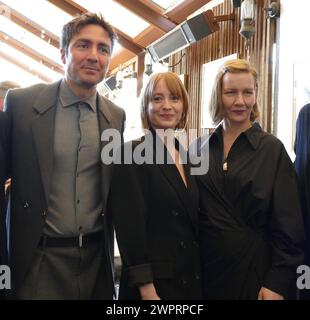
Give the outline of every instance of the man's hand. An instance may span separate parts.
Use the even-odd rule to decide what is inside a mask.
[[[275,292],[263,287],[262,287],[259,292],[258,296],[258,300],[284,300],[284,297]]]

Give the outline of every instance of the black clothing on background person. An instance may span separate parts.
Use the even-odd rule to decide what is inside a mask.
[[[310,238],[310,103],[301,108],[297,118],[296,127],[295,151],[296,157],[294,164],[299,180],[300,188],[300,192],[302,203],[302,207],[303,215],[305,223],[306,231],[309,240]],[[307,253],[308,257],[307,262],[310,263],[310,243],[308,239],[307,249]]]
[[[1,110],[0,112],[0,225],[4,223],[5,221],[6,220],[2,218],[6,215],[4,215],[5,205],[5,195],[4,191],[5,177],[5,155],[4,140],[5,142],[4,135],[3,137],[4,132],[3,128],[5,124],[4,123],[5,115]],[[0,235],[0,265],[4,264],[4,260],[3,253],[5,252],[4,248],[6,242],[5,240],[5,236],[2,232]],[[4,297],[4,296],[1,289],[0,292],[0,299],[1,301]]]
[[[306,105],[302,107],[298,115],[296,125],[295,152],[296,156],[294,164],[297,174],[299,183],[303,217],[304,219],[305,226],[307,237],[305,244],[306,259],[306,263],[309,267],[310,263],[310,104],[306,104]],[[309,290],[300,290],[300,299],[310,300],[310,294]]]
[[[284,296],[288,297],[290,287],[294,281],[297,266],[303,263],[304,256],[299,244],[305,239],[295,172],[290,159],[283,145],[278,139],[262,130],[258,123],[254,123],[252,127],[240,134],[232,146],[226,160],[223,160],[223,149],[222,124],[219,125],[209,139],[209,170],[207,174],[197,178],[200,194],[200,228],[202,269],[204,296],[207,299],[233,300],[238,299],[257,299],[260,288],[264,287]]]
[[[6,131],[5,127],[7,123],[6,124],[6,119],[7,115],[1,111],[0,114],[0,226],[5,225],[5,192],[4,187],[6,178],[5,174],[6,170],[6,157],[5,155],[7,151],[6,144],[7,139],[5,135]],[[6,234],[2,231],[0,235],[0,265],[5,263],[6,257]],[[0,230],[5,230],[5,228],[0,228]]]
[[[198,191],[194,177],[189,174],[189,165],[184,165],[188,186],[186,187],[174,163],[170,164],[137,164],[134,159],[132,164],[122,164],[114,165],[114,174],[112,179],[110,205],[122,261],[122,270],[119,299],[140,299],[139,286],[153,282],[159,297],[164,300],[169,299],[201,299],[200,264],[198,238]],[[142,140],[133,142],[132,154],[141,147],[141,142],[145,140],[152,144],[152,134],[148,133]],[[154,142],[151,149],[155,160],[156,150]],[[167,158],[167,149],[161,144]],[[127,142],[123,148],[129,147]],[[162,141],[158,137],[159,144]],[[154,141],[156,136],[153,132]]]

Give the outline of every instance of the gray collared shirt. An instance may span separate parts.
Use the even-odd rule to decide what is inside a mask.
[[[101,217],[102,206],[101,187],[100,142],[100,134],[97,110],[97,92],[88,99],[83,101],[73,93],[64,81],[61,82],[55,120],[53,171],[51,185],[51,190],[48,202],[48,211],[44,233],[50,236],[71,236],[96,231],[102,228],[103,223]]]

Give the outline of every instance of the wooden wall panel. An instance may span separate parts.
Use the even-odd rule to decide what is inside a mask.
[[[179,74],[186,74],[188,79],[187,86],[190,99],[189,128],[194,128],[198,130],[198,134],[202,134],[205,132],[201,128],[201,101],[202,67],[205,63],[236,53],[241,58],[249,60],[257,68],[259,75],[259,105],[261,114],[260,123],[265,130],[272,132],[272,85],[273,81],[272,76],[272,51],[275,40],[275,29],[276,21],[271,19],[266,19],[266,15],[264,8],[268,6],[271,0],[256,0],[257,7],[256,14],[256,33],[250,40],[247,47],[245,41],[239,34],[240,24],[240,8],[234,9],[231,4],[231,0],[225,0],[224,2],[213,9],[215,16],[227,14],[235,12],[235,21],[230,21],[220,22],[220,30],[170,57],[170,65],[175,65],[171,70]]]

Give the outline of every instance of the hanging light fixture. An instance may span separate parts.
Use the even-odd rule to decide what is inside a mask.
[[[241,5],[241,13],[240,17],[241,23],[241,27],[239,33],[240,35],[246,39],[250,39],[255,33],[256,32],[255,25],[255,10],[256,8],[255,3],[256,5],[255,0],[244,0]]]
[[[123,86],[123,75],[122,70],[120,67],[116,74],[116,87],[117,89],[121,89]]]
[[[151,55],[147,52],[145,56],[145,69],[144,73],[148,76],[150,76],[153,72],[153,68],[152,59]]]

